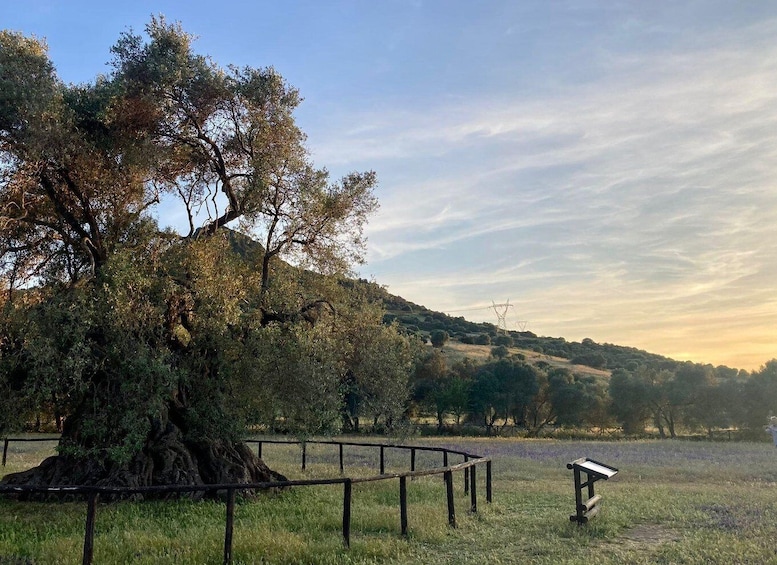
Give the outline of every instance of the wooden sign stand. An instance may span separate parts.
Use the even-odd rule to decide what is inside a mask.
[[[567,468],[573,470],[574,474],[575,491],[576,513],[570,516],[570,521],[576,521],[580,526],[594,517],[599,511],[599,504],[602,495],[596,495],[594,491],[594,483],[601,479],[607,480],[618,473],[618,469],[584,457],[567,464]],[[586,486],[588,497],[583,501],[583,490]],[[586,478],[583,482],[582,474],[586,473]]]

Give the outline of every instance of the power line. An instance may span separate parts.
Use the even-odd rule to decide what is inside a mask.
[[[510,308],[514,308],[514,304],[510,304],[509,299],[504,303],[497,304],[492,300],[492,306],[482,306],[464,309],[449,310],[445,312],[447,313],[471,312],[489,310],[493,310],[497,317],[497,330],[501,330],[507,333],[507,315]],[[519,329],[519,331],[525,331],[529,321],[521,320],[515,322]]]

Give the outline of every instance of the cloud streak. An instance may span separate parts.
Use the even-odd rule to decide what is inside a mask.
[[[608,74],[589,84],[568,84],[542,99],[493,95],[451,102],[440,107],[359,115],[359,129],[342,128],[314,148],[316,158],[328,163],[374,167],[383,178],[382,210],[370,227],[370,271],[393,292],[442,311],[510,296],[537,332],[577,339],[585,336],[634,345],[662,353],[718,363],[733,362],[751,369],[777,354],[777,337],[774,333],[777,223],[777,137],[777,51],[772,42],[777,26],[773,20],[727,35],[699,39],[699,46],[682,52],[604,53],[598,63]]]

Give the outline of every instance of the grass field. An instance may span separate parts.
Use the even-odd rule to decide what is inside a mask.
[[[440,476],[409,482],[409,538],[400,536],[397,480],[354,485],[350,550],[343,547],[341,533],[342,486],[305,487],[237,505],[233,555],[235,563],[336,564],[463,563],[480,564],[519,563],[553,564],[688,563],[777,563],[777,450],[769,444],[719,442],[657,441],[611,442],[508,439],[445,439],[414,442],[469,451],[494,458],[494,503],[486,506],[482,472],[479,476],[479,513],[469,514],[461,474],[455,477],[458,528],[448,528],[444,484]],[[179,501],[102,504],[98,506],[94,563],[221,563],[225,525],[223,503]],[[80,563],[86,504],[73,502],[45,504],[0,500],[0,565],[28,563]],[[620,468],[618,476],[595,484],[603,498],[601,514],[582,527],[568,521],[575,508],[572,475],[565,464],[584,455]],[[298,447],[264,445],[265,461],[293,479],[338,475],[336,447],[309,446],[307,472],[301,473]],[[52,452],[53,444],[11,444],[7,466],[0,474],[30,467]],[[346,474],[369,475],[377,468],[377,449],[346,450]],[[409,469],[407,452],[387,451],[387,472]],[[441,465],[439,454],[419,455],[417,466]]]

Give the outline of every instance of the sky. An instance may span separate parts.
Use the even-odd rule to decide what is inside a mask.
[[[198,37],[194,49],[223,65],[272,66],[305,97],[296,115],[316,166],[326,167],[335,179],[353,171],[377,171],[380,209],[367,226],[368,262],[356,272],[414,303],[474,321],[498,322],[491,303],[509,303],[506,326],[547,336],[631,346],[677,359],[755,370],[777,355],[777,2],[719,1],[382,0],[184,1],[0,0],[0,27],[47,39],[50,57],[64,82],[87,82],[108,71],[109,48],[125,30],[141,32],[152,15],[162,14]]]

